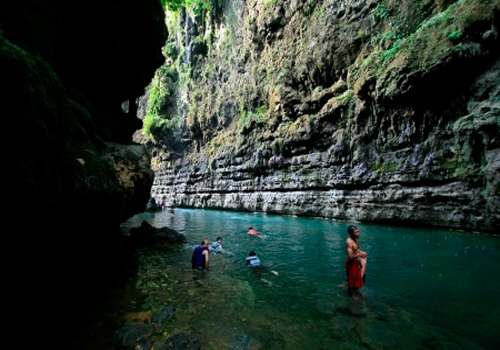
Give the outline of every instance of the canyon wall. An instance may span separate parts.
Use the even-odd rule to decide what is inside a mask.
[[[177,109],[164,115],[172,120],[180,116],[180,127],[157,133],[153,141],[136,138],[151,149],[155,178],[151,195],[158,201],[165,197],[169,204],[181,207],[232,210],[325,217],[329,219],[413,226],[417,225],[496,233],[500,225],[500,3],[496,1],[432,1],[316,0],[266,1],[249,0],[241,2],[226,2],[208,20],[185,12],[178,18],[182,41],[169,41],[175,55],[166,66],[172,68],[176,59],[189,65],[190,80],[181,86],[174,77],[168,87],[177,93]]]

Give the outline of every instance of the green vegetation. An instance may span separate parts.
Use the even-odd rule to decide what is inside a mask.
[[[387,160],[379,159],[375,162],[370,164],[370,168],[371,170],[379,175],[389,174],[393,174],[397,171],[398,167],[398,163],[397,160]]]
[[[455,156],[454,158],[445,158],[441,163],[441,167],[446,170],[453,170],[457,168],[458,161]]]
[[[373,11],[374,16],[382,25],[381,33],[373,36],[370,42],[370,49],[360,62],[349,67],[353,83],[358,80],[360,85],[369,77],[375,79],[389,87],[393,78],[396,78],[399,67],[405,66],[423,71],[432,69],[441,62],[447,61],[447,57],[458,55],[474,54],[470,45],[461,41],[469,25],[483,17],[492,16],[484,10],[490,5],[484,4],[484,9],[480,1],[469,1],[459,0],[433,16],[428,18],[424,18],[417,27],[403,22],[404,18],[399,18],[392,14],[392,10],[383,2],[379,3]]]
[[[383,2],[379,2],[375,8],[374,13],[375,18],[380,22],[384,21],[388,19],[390,15],[390,12],[387,6]]]
[[[259,1],[259,12],[254,9],[246,16],[243,28],[239,28],[227,18],[216,20],[213,7],[219,6],[221,2],[204,0],[173,0],[164,2],[168,11],[167,24],[170,35],[164,50],[177,77],[168,87],[160,82],[150,88],[150,101],[144,124],[145,133],[151,137],[177,130],[185,125],[198,149],[214,155],[222,149],[250,144],[258,138],[270,141],[274,150],[281,153],[292,144],[301,142],[320,122],[317,115],[318,111],[331,111],[342,108],[342,124],[347,119],[353,98],[359,98],[359,92],[369,87],[377,90],[374,95],[383,97],[398,93],[398,79],[408,72],[422,74],[468,50],[466,39],[470,24],[492,15],[483,13],[480,0],[457,1],[446,7],[449,1],[422,6],[402,1],[380,1],[373,9],[366,26],[352,26],[352,35],[359,39],[355,45],[361,45],[356,63],[346,63],[324,50],[315,37],[331,18],[332,8],[310,3],[309,9],[314,10],[315,16],[294,18],[296,29],[286,33],[298,38],[283,37],[275,38],[269,31],[267,20],[263,13],[272,14],[275,6],[284,4],[277,0]],[[163,111],[160,102],[175,92],[179,103],[176,119]],[[326,66],[332,62],[331,70],[350,70],[344,75],[346,90],[332,92],[330,88],[339,74],[328,73]],[[386,161],[375,165],[378,171],[388,174],[397,170],[397,162]],[[389,150],[395,147],[392,139],[384,146]],[[295,115],[289,110],[300,106],[301,110]],[[194,27],[187,28],[194,21],[198,24]],[[293,96],[294,102],[290,104],[289,96]],[[326,35],[320,42],[328,42]],[[295,39],[292,46],[287,39]]]
[[[165,131],[175,129],[179,124],[179,119],[176,114],[173,115],[169,114],[162,110],[162,106],[169,100],[170,95],[174,93],[176,81],[177,81],[177,72],[172,66],[163,66],[157,70],[153,79],[149,86],[147,93],[149,98],[146,110],[146,114],[143,121],[143,134],[149,139],[154,142],[158,142],[156,135],[160,135]]]
[[[179,102],[176,97],[189,90],[192,80],[193,68],[191,64],[193,47],[202,48],[209,43],[210,37],[202,33],[192,37],[186,37],[184,23],[188,23],[187,17],[193,18],[204,13],[209,17],[213,5],[217,6],[220,1],[202,0],[161,0],[166,12],[166,23],[169,34],[169,40],[162,49],[167,62],[156,73],[146,92],[149,98],[143,123],[143,135],[153,142],[157,142],[161,139],[166,137],[170,138],[174,135],[179,135],[185,116],[180,113],[175,105]],[[189,105],[186,109],[188,116],[194,114],[196,109]],[[182,13],[180,9],[185,9]],[[183,13],[183,18],[179,17]],[[200,95],[195,94],[195,98]]]
[[[343,104],[348,103],[352,99],[354,95],[354,91],[350,89],[348,90],[347,90],[340,95],[335,98],[335,99],[339,104]]]
[[[160,0],[162,4],[165,9],[173,12],[177,12],[181,8],[189,8],[194,10],[198,14],[203,10],[211,10],[212,6],[212,0]]]
[[[463,33],[462,34],[462,30],[458,29],[449,34],[448,37],[451,40],[456,40],[460,39]]]
[[[259,107],[253,111],[244,111],[241,113],[237,123],[238,125],[238,129],[241,131],[247,128],[251,128],[252,123],[256,123],[257,125],[261,125],[265,123],[266,118],[265,117],[265,111],[266,107],[265,106],[261,106]]]

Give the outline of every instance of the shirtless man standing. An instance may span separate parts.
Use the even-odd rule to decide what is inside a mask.
[[[363,286],[363,279],[366,271],[367,259],[368,254],[360,249],[358,241],[360,233],[358,227],[355,225],[349,225],[347,230],[349,235],[345,242],[345,247],[347,254],[345,264],[348,286],[348,291],[351,296],[354,293]]]

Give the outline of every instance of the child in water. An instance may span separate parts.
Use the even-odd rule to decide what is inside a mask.
[[[256,254],[256,252],[252,250],[253,251],[250,251],[248,256],[246,259],[246,264],[253,268],[257,268],[260,267],[260,260]]]
[[[215,242],[212,242],[211,246],[209,246],[210,251],[212,252],[221,253],[223,252],[222,245],[222,239],[219,235],[219,237],[217,237]]]
[[[254,250],[253,250],[251,251],[250,251],[247,258],[246,259],[246,265],[250,266],[253,270],[254,274],[255,274],[259,277],[259,281],[268,285],[271,286],[272,284],[271,282],[263,278],[262,277],[262,273],[268,271],[261,264],[261,262],[259,258]],[[273,270],[269,271],[272,275],[277,276],[279,275],[277,271]]]

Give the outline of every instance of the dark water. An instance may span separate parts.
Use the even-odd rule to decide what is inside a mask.
[[[186,235],[189,244],[160,253],[143,256],[140,274],[146,275],[155,268],[168,276],[168,282],[156,287],[144,306],[153,308],[168,304],[176,307],[176,321],[169,326],[168,333],[184,331],[198,335],[204,349],[500,349],[500,238],[453,231],[394,227],[360,224],[360,247],[369,253],[366,283],[360,298],[354,299],[347,296],[344,266],[345,253],[344,246],[348,224],[329,220],[231,212],[177,209],[173,218],[167,212],[140,214],[123,224],[125,229],[139,225],[144,219],[156,227],[168,226]],[[195,281],[190,265],[190,257],[195,246],[203,239],[213,240],[222,235],[225,253],[211,255],[211,270]],[[255,250],[268,271],[262,275],[263,282],[244,263],[249,250]],[[248,226],[256,228],[265,238],[247,235]]]

